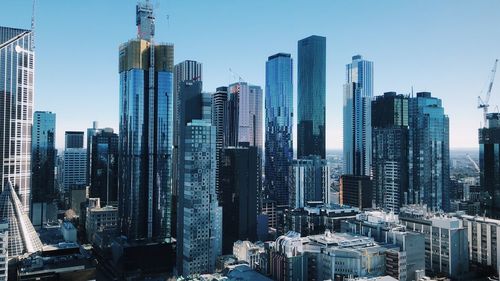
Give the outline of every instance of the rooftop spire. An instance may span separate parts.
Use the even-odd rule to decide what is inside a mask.
[[[152,41],[155,31],[155,18],[152,3],[148,0],[143,1],[139,1],[136,7],[136,24],[138,32],[137,36],[139,39],[143,39],[148,41]]]

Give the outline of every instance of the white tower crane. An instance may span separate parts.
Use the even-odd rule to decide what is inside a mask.
[[[487,117],[489,104],[489,100],[491,95],[491,91],[493,86],[494,81],[497,67],[498,59],[496,59],[494,63],[493,69],[492,69],[490,78],[486,94],[484,100],[479,95],[478,98],[478,107],[479,109],[483,108],[483,127],[486,127]]]

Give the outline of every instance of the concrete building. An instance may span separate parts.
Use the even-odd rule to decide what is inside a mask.
[[[290,177],[288,182],[289,190],[289,205],[291,209],[307,207],[309,201],[322,202],[326,203],[328,201],[329,192],[332,182],[330,172],[330,168],[327,161],[317,156],[308,156],[301,159],[293,160],[289,173]]]
[[[453,278],[457,278],[469,271],[469,260],[467,236],[467,229],[465,229],[461,220],[455,217],[439,216],[426,212],[425,207],[410,205],[405,207],[401,208],[399,216],[400,222],[405,226],[408,231],[423,233],[425,238],[425,252],[426,256],[425,263],[425,267],[426,271],[436,274],[441,273]]]
[[[243,241],[239,240],[233,243],[233,250],[232,254],[240,261],[245,261],[253,269],[259,269],[266,265],[261,264],[261,256],[266,252],[264,246],[262,242],[253,243],[249,241]]]
[[[70,192],[73,186],[86,186],[86,161],[87,153],[86,149],[82,148],[68,148],[64,150],[63,159],[63,188],[62,192],[66,194]]]
[[[8,273],[8,230],[9,226],[8,221],[4,220],[0,222],[0,281],[7,281]]]
[[[76,243],[77,241],[77,231],[75,227],[71,222],[67,221],[66,221],[62,223],[61,228],[60,228],[65,242],[71,242]]]
[[[95,235],[102,234],[117,234],[119,230],[118,219],[118,208],[113,206],[107,205],[105,207],[101,207],[100,202],[97,197],[96,204],[87,207],[85,229],[86,229],[87,239],[90,243],[98,243],[98,239]],[[90,198],[90,200],[94,198]]]

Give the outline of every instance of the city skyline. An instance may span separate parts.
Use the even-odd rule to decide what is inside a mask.
[[[450,118],[450,148],[478,148],[477,130],[481,122],[481,111],[476,108],[478,96],[485,87],[494,59],[500,56],[493,46],[500,42],[499,20],[495,13],[500,7],[500,3],[493,1],[470,3],[463,1],[442,1],[431,6],[407,1],[400,3],[389,1],[383,14],[392,16],[383,17],[374,12],[381,9],[377,4],[361,1],[342,3],[318,2],[317,6],[300,5],[297,0],[280,10],[281,21],[269,24],[278,10],[278,3],[265,4],[261,1],[236,5],[245,9],[248,13],[232,13],[235,7],[225,0],[211,4],[202,3],[196,11],[189,9],[191,2],[169,3],[157,1],[157,26],[162,26],[156,40],[175,43],[179,48],[175,63],[188,59],[198,60],[204,64],[204,91],[215,92],[216,87],[236,82],[229,68],[250,83],[263,86],[265,79],[265,61],[268,56],[278,52],[287,52],[297,59],[296,42],[302,38],[315,34],[327,37],[326,134],[327,149],[342,148],[342,86],[344,78],[343,68],[353,55],[360,53],[375,63],[374,97],[390,91],[406,94],[410,93],[413,85],[414,92],[429,91],[443,100]],[[36,23],[37,70],[35,110],[51,111],[58,113],[56,148],[63,147],[64,130],[86,130],[95,119],[105,127],[118,128],[118,84],[116,79],[117,49],[123,38],[134,38],[134,30],[128,27],[134,22],[128,15],[133,12],[135,1],[128,3],[110,1],[104,4],[93,1],[69,4],[62,1],[37,2]],[[8,8],[0,11],[3,25],[29,28],[32,2],[26,1],[7,1]],[[202,12],[215,10],[228,15],[215,22],[200,24]],[[246,40],[235,40],[230,44],[220,44],[221,37],[230,39],[236,31],[249,30]],[[495,85],[492,94],[490,112],[500,103],[500,88]],[[356,10],[361,20],[347,24],[348,10]],[[301,13],[316,14],[307,21],[300,20]],[[277,32],[286,27],[285,32],[280,32],[280,40],[272,40]],[[59,71],[78,64],[74,72]],[[259,12],[259,20],[249,20],[255,12]],[[64,9],[79,12],[75,13],[54,13]],[[296,78],[294,84],[294,100],[297,93]],[[265,26],[269,32],[256,32]],[[358,40],[351,40],[354,36],[363,40],[363,45]],[[74,103],[82,106],[75,107],[67,106]],[[58,72],[57,81],[51,76]],[[74,58],[75,50],[81,54]],[[298,70],[294,64],[294,76]]]

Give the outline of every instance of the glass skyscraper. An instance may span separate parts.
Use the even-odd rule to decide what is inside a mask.
[[[36,111],[34,114],[34,122],[32,132],[32,202],[49,202],[54,199],[56,195],[55,184],[55,162],[57,152],[55,148],[55,140],[56,114],[48,111]]]
[[[33,107],[35,71],[35,56],[33,42],[33,32],[29,30],[5,27],[0,26],[0,107],[1,111],[0,118],[0,158],[2,165],[1,174],[1,189],[4,190],[7,182],[10,181],[18,195],[25,212],[29,213],[30,208],[31,172],[31,129],[33,122]]]
[[[441,100],[431,96],[430,92],[419,92],[417,96],[409,99],[409,194],[408,203],[426,204],[429,209],[434,210],[441,210],[448,211],[449,205],[449,184],[450,177],[449,154],[449,120],[447,115],[445,115]]]
[[[489,199],[483,202],[483,209],[488,217],[499,219],[500,217],[500,113],[489,113],[487,116],[487,125],[483,128],[479,129],[479,154],[480,176],[481,187],[488,194],[487,198]]]
[[[313,155],[319,156],[325,160],[325,148],[326,143],[325,134],[326,127],[325,122],[326,80],[326,38],[319,36],[311,36],[298,41],[298,84],[297,103],[298,107],[297,158],[301,158]]]
[[[266,63],[265,107],[266,115],[265,128],[266,132],[265,149],[265,192],[267,196],[277,201],[279,205],[288,205],[289,192],[288,188],[289,170],[293,157],[293,70],[292,59],[290,54],[279,53],[269,57]]]
[[[171,237],[171,222],[172,163],[173,121],[173,44],[157,44],[153,43],[154,31],[154,18],[152,5],[148,2],[138,4],[136,12],[136,20],[138,28],[138,38],[129,41],[121,45],[119,49],[120,94],[119,147],[119,211],[123,235],[133,240],[138,239],[163,240]]]
[[[92,136],[89,149],[91,150],[90,157],[90,185],[89,194],[91,198],[99,198],[102,206],[111,204],[116,205],[118,198],[118,135],[114,132],[112,128],[105,128],[100,130],[93,136]]]
[[[359,175],[370,176],[371,170],[372,145],[371,126],[371,100],[373,96],[373,62],[365,60],[359,55],[352,56],[352,62],[346,65],[346,83],[344,86],[343,111],[343,152],[344,174],[351,175]]]
[[[398,214],[400,206],[407,204],[408,180],[408,96],[398,95],[394,92],[388,92],[372,101],[372,144],[373,198],[377,207],[382,208],[386,211]]]

